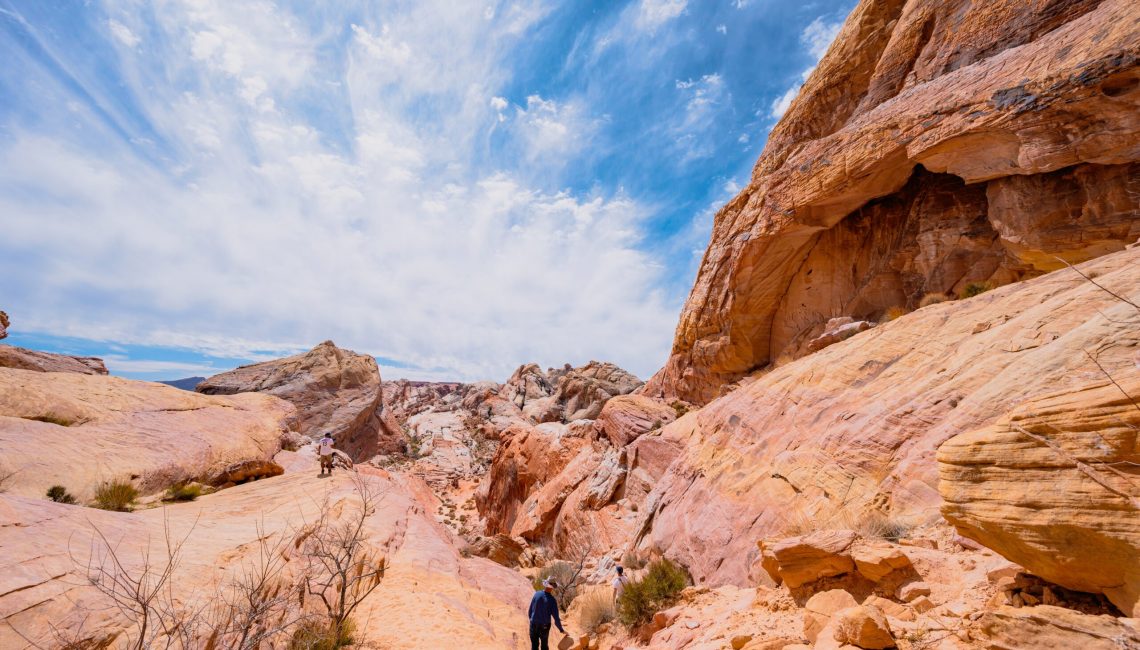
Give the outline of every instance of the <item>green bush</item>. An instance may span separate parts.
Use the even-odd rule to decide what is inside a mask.
[[[58,485],[54,485],[47,490],[46,495],[48,498],[54,502],[68,504],[75,504],[76,500],[74,496],[69,493],[64,486]]]
[[[298,625],[291,639],[289,646],[289,650],[334,650],[354,644],[356,627],[352,619],[346,619],[338,632],[335,625],[322,618],[309,618]]]
[[[961,297],[964,298],[970,298],[981,294],[992,289],[993,287],[989,282],[981,282],[979,283],[969,283],[963,290]]]
[[[166,501],[192,501],[201,495],[202,489],[201,484],[195,483],[178,483],[170,486],[167,490],[166,497]]]
[[[622,623],[631,627],[649,621],[656,612],[669,606],[676,600],[679,594],[689,584],[689,576],[684,568],[667,559],[663,559],[650,564],[644,576],[627,584],[618,602],[617,613]]]
[[[128,481],[120,480],[102,482],[95,490],[95,507],[106,510],[125,512],[130,511],[134,502],[138,497],[138,490]]]

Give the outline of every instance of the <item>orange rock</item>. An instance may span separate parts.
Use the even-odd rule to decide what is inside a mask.
[[[1136,444],[1140,413],[1132,396],[1140,396],[1140,379],[1134,367],[1107,366],[1115,371],[1115,383],[1103,376],[1093,383],[1072,384],[1064,391],[1037,398],[1017,407],[995,425],[953,438],[939,448],[940,491],[946,501],[941,512],[964,536],[974,539],[1044,579],[1078,591],[1103,593],[1127,615],[1140,616],[1140,486],[1128,475],[1111,468],[1140,461]]]
[[[301,433],[315,439],[326,432],[336,437],[336,447],[346,452],[356,461],[366,460],[381,452],[390,452],[402,449],[404,444],[402,431],[383,409],[381,379],[375,358],[336,347],[332,341],[325,341],[306,353],[285,358],[246,366],[208,378],[196,387],[197,392],[212,395],[228,395],[250,392],[263,392],[286,400],[296,405],[301,421]]]
[[[840,611],[834,615],[832,623],[834,627],[834,639],[841,643],[848,643],[857,647],[872,650],[882,650],[896,646],[890,627],[882,612],[872,606],[856,606]]]
[[[858,572],[873,582],[878,582],[897,569],[903,569],[911,566],[911,561],[899,548],[885,541],[860,541],[851,549],[850,554]]]
[[[809,642],[815,643],[821,632],[828,624],[836,613],[857,606],[857,602],[851,594],[844,590],[834,589],[815,594],[805,603],[803,618],[803,630],[804,636]]]
[[[788,538],[775,543],[771,549],[777,563],[779,575],[788,587],[793,588],[815,581],[821,578],[844,574],[854,570],[856,566],[847,552],[858,536],[852,531],[822,531],[804,536]]]
[[[647,432],[660,428],[676,419],[676,413],[673,408],[662,402],[640,395],[624,395],[608,400],[602,408],[594,424],[595,429],[610,440],[616,447],[623,447]]]
[[[1124,619],[1105,615],[1095,616],[1083,614],[1070,609],[1043,605],[1030,608],[1016,608],[1004,606],[983,615],[973,636],[990,648],[997,650],[1014,650],[1024,648],[1079,648],[1083,650],[1117,650],[1121,648],[1140,647],[1140,628],[1135,619]]]
[[[962,292],[971,283],[1004,284],[1059,267],[1053,255],[1075,262],[1120,249],[1137,238],[1136,165],[1140,138],[1135,23],[1140,9],[1133,0],[1078,1],[1047,5],[1016,0],[977,3],[862,0],[770,136],[747,187],[716,215],[710,244],[680,318],[669,362],[643,389],[647,395],[707,404],[728,384],[784,355],[797,357],[833,316],[876,321],[890,306],[914,307],[925,292]]]

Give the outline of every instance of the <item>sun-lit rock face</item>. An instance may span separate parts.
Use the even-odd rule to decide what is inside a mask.
[[[537,364],[529,364],[519,367],[499,390],[499,396],[515,404],[532,422],[571,422],[576,420],[597,418],[604,404],[613,397],[630,393],[642,386],[641,380],[612,363],[591,361],[585,366],[574,368],[568,364],[560,369],[550,369],[544,372]]]
[[[304,529],[326,511],[333,525],[351,520],[358,502],[349,471],[321,479],[311,456],[302,470],[230,488],[188,503],[129,513],[114,513],[6,494],[0,500],[0,648],[61,647],[59,639],[88,640],[86,647],[119,647],[126,636],[138,633],[117,607],[88,584],[88,558],[101,552],[100,532],[113,544],[126,576],[139,576],[144,565],[144,552],[149,550],[152,571],[165,566],[167,530],[174,543],[184,541],[168,587],[179,605],[190,612],[207,604],[250,567],[259,567],[262,539],[282,557],[278,579],[288,586],[287,614],[294,620],[300,613],[321,611],[311,595],[303,606],[296,596],[305,565]],[[362,547],[386,557],[389,566],[379,587],[360,603],[353,615],[359,640],[382,647],[514,648],[525,633],[525,612],[532,590],[526,577],[486,559],[461,557],[459,541],[429,515],[421,498],[427,488],[415,480],[362,467],[359,477],[377,497],[375,513],[362,520]],[[208,631],[186,647],[205,648]],[[273,647],[287,645],[287,638],[278,638]],[[244,399],[272,399],[251,394]],[[166,647],[162,638],[151,647]]]
[[[1140,471],[1140,374],[1130,371],[1112,379],[1106,376],[1092,383],[1027,402],[990,427],[954,437],[940,447],[938,454],[943,515],[964,535],[978,541],[1047,580],[1078,591],[1103,593],[1128,616],[1140,616]]]
[[[165,489],[174,481],[191,478],[205,480],[235,461],[269,459],[280,447],[282,435],[296,428],[296,411],[292,404],[268,395],[207,396],[156,383],[66,372],[40,372],[0,368],[0,458],[7,470],[16,472],[6,487],[13,493],[41,499],[52,485],[61,485],[82,501],[90,499],[97,484],[103,481],[135,478],[135,484],[146,493]]]
[[[10,325],[10,321],[8,316],[6,312],[0,310],[0,339],[6,338],[8,334],[7,329]]]
[[[846,513],[854,526],[860,514],[876,511],[912,524],[939,517],[937,448],[952,437],[989,426],[1026,401],[1058,392],[1056,422],[1081,422],[1086,404],[1075,397],[1110,373],[1122,383],[1137,377],[1136,349],[1140,344],[1136,310],[1067,268],[1031,280],[994,289],[973,298],[930,305],[753,378],[733,392],[664,427],[661,435],[682,441],[680,453],[646,499],[640,549],[658,548],[687,566],[697,580],[741,585],[757,553],[756,542],[807,521],[820,526]],[[1077,268],[1106,288],[1134,297],[1140,285],[1140,246],[1080,264]],[[1135,517],[1135,511],[1111,507],[1092,504],[1081,520],[1108,537],[1132,528],[1122,518]],[[973,529],[1002,514],[954,496],[954,512]],[[1060,467],[1022,484],[1023,488],[1076,477],[1074,470]],[[998,539],[1034,521],[1006,521],[986,534]],[[999,464],[978,469],[1011,480],[1010,473]],[[972,494],[981,488],[964,481],[953,493]],[[1064,435],[1058,444],[1080,446]],[[1103,444],[1080,453],[1098,455]],[[996,444],[985,452],[995,454],[1005,447]],[[1055,506],[1064,513],[1065,496]]]
[[[82,357],[37,351],[6,345],[0,345],[0,368],[8,368],[40,372],[64,372],[93,375],[108,375],[108,371],[101,359],[94,357]]]
[[[964,293],[973,285],[996,286],[1020,280],[1119,249],[1140,237],[1140,5],[1130,0],[999,0],[991,1],[865,0],[856,7],[826,55],[772,133],[746,188],[717,214],[709,247],[678,325],[670,360],[642,391],[649,395],[706,404],[732,382],[778,359],[802,356],[830,318],[879,320],[890,307],[914,308],[926,293]]]
[[[301,433],[314,438],[330,432],[336,439],[336,446],[350,454],[356,460],[366,460],[378,453],[397,451],[403,447],[403,437],[396,421],[385,409],[378,365],[373,357],[338,348],[330,341],[325,341],[308,352],[282,359],[245,366],[209,378],[196,386],[196,392],[213,395],[229,395],[248,392],[263,392],[286,400],[296,405],[301,421]]]

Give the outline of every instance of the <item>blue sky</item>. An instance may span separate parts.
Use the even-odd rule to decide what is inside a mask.
[[[717,209],[745,183],[765,138],[852,8],[851,0],[636,0],[628,2],[346,2],[197,0],[74,2],[0,0],[0,222],[0,305],[14,320],[8,344],[105,357],[113,373],[147,379],[208,375],[242,363],[295,353],[325,340],[379,357],[384,378],[502,379],[524,361],[552,365],[609,359],[645,378],[662,364]]]

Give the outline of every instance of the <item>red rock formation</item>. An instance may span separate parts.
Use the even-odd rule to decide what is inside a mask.
[[[1005,284],[1060,267],[1059,257],[1073,263],[1122,248],[1140,234],[1140,192],[1136,191],[1140,141],[1140,5],[1131,0],[996,0],[991,2],[904,0],[862,0],[771,136],[747,187],[717,214],[711,242],[680,320],[670,360],[644,389],[645,394],[705,404],[729,384],[784,355],[796,357],[830,318],[878,319],[889,307],[913,307],[926,292],[962,292],[971,283]]]
[[[0,310],[0,339],[3,339],[7,337],[7,329],[10,325],[9,317],[6,312]]]
[[[743,584],[760,538],[772,537],[801,519],[823,524],[833,515],[884,512],[902,522],[924,521],[939,509],[937,448],[953,436],[990,426],[1023,402],[1054,392],[1077,394],[1105,376],[1085,351],[1097,351],[1099,363],[1124,385],[1136,376],[1136,310],[1067,268],[971,298],[928,306],[765,373],[663,429],[660,435],[681,441],[681,451],[646,501],[641,549],[657,548],[684,564],[698,582]],[[1134,297],[1140,285],[1140,246],[1080,264],[1077,268],[1109,289]],[[1005,540],[1021,526],[1038,529],[1031,521],[1008,520],[966,496],[982,488],[965,481],[980,469],[963,468],[953,502],[971,529],[988,528],[999,515],[1004,522],[984,539]],[[1105,501],[1087,501],[1088,528],[1119,532],[1135,528],[1125,520],[1136,515]],[[1074,482],[1057,492],[1062,513]],[[1012,475],[999,464],[984,471],[998,478]],[[1046,535],[1033,542],[1040,554],[1049,555]],[[1046,476],[1034,476],[1019,485],[1045,486]],[[1063,482],[1076,470],[1048,474]],[[1073,407],[1072,420],[1081,421],[1081,407]],[[1059,403],[1082,403],[1062,396]],[[1087,453],[1101,454],[1104,443]],[[1046,502],[1035,498],[1033,509]]]
[[[41,372],[66,372],[93,375],[109,375],[108,371],[101,359],[94,357],[81,357],[36,351],[5,345],[0,345],[0,368],[8,368]]]
[[[306,353],[278,360],[249,365],[211,377],[196,387],[196,392],[215,395],[226,395],[247,392],[264,392],[284,399],[297,406],[301,421],[301,433],[315,438],[327,432],[335,436],[337,448],[344,450],[357,461],[370,458],[378,453],[398,451],[404,446],[402,433],[393,416],[384,409],[379,371],[375,358],[338,348],[329,340]]]
[[[568,364],[559,370],[551,369],[544,373],[536,364],[522,365],[502,387],[499,392],[500,396],[514,403],[532,422],[571,422],[575,420],[597,418],[605,402],[615,396],[627,394],[641,387],[642,383],[638,378],[615,365],[607,362],[590,361],[587,365],[573,369]]]

